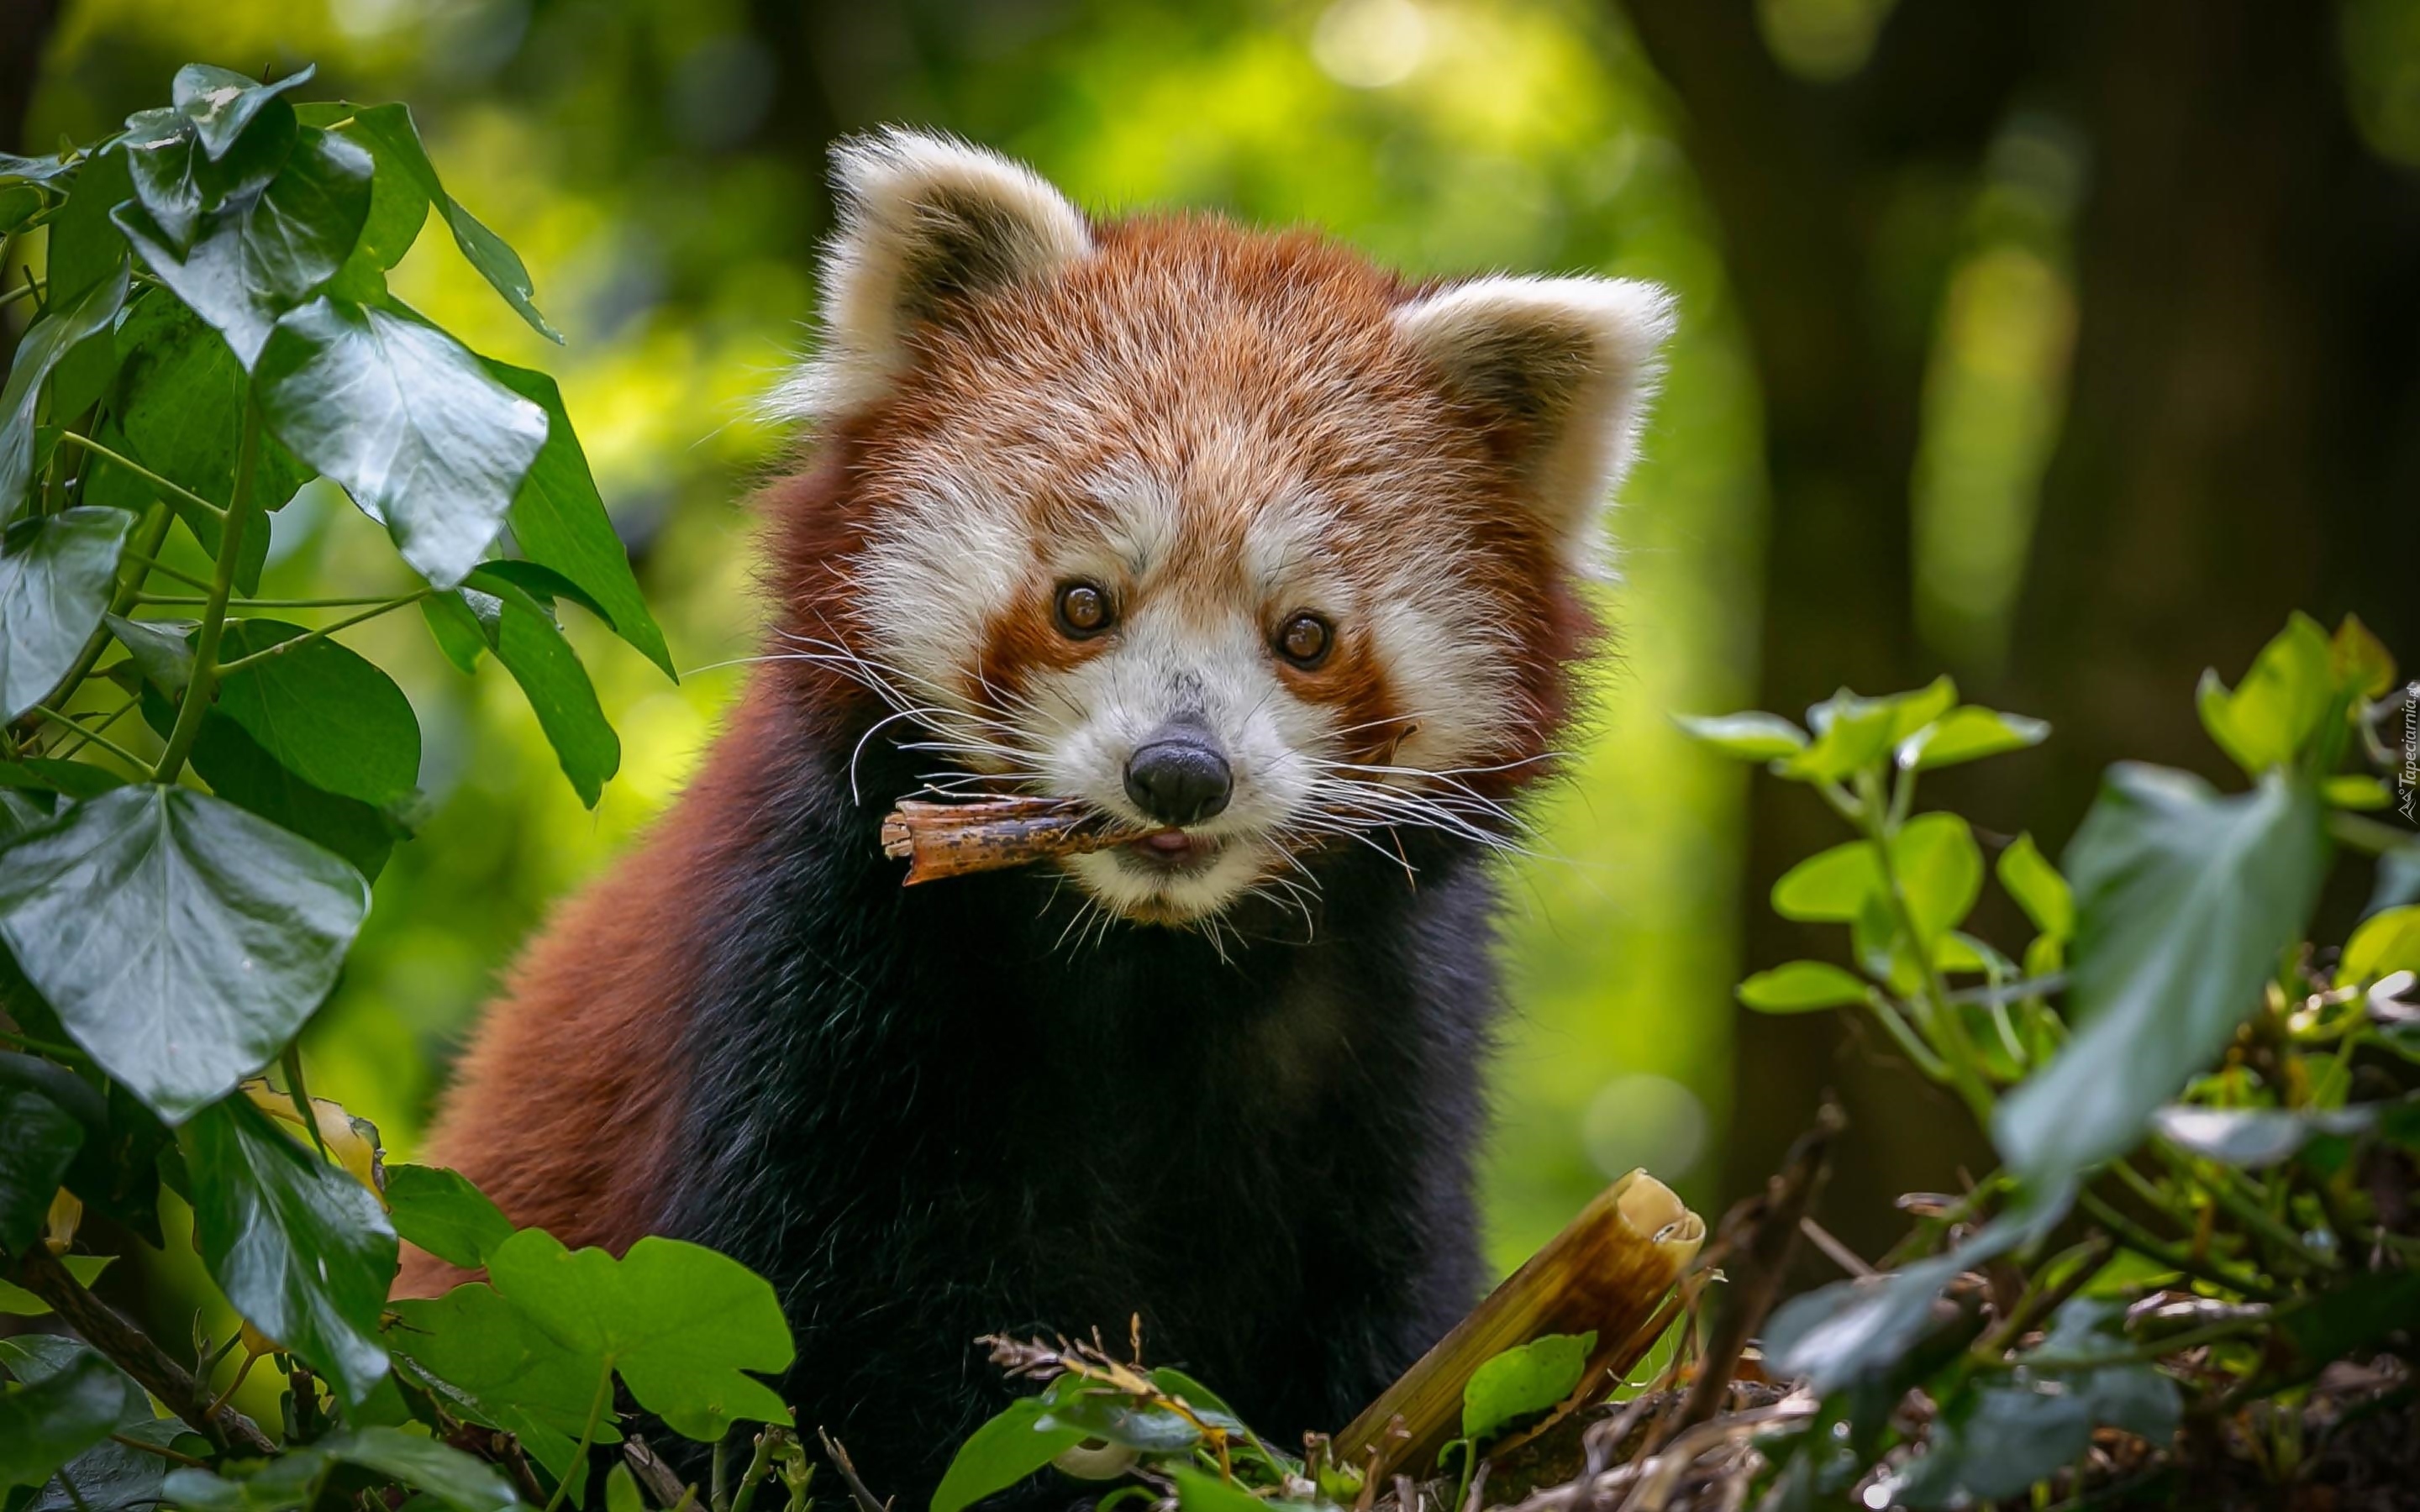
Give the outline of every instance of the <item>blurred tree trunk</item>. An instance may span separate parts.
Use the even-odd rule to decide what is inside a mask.
[[[2334,7],[2252,0],[2051,0],[1993,6],[1901,0],[1862,69],[1835,85],[1795,79],[1772,60],[1749,0],[1627,0],[1634,31],[1681,104],[1690,155],[1720,224],[1763,383],[1771,489],[1760,705],[1791,713],[1842,682],[1869,692],[1915,686],[1932,672],[1913,633],[1909,506],[1924,372],[1951,229],[1927,234],[1926,193],[1970,193],[1992,135],[2015,105],[2067,112],[2086,139],[2093,171],[2074,248],[2081,315],[2069,415],[2045,484],[2009,676],[1968,695],[2050,717],[2059,730],[2049,750],[1949,774],[1935,795],[1991,824],[2028,824],[2063,841],[2109,761],[2131,755],[2212,769],[2191,710],[2192,684],[2205,664],[2236,671],[2294,606],[2329,615],[2356,609],[2410,661],[2420,656],[2413,580],[2420,524],[2420,189],[2361,143],[2346,110]],[[1871,1254],[1900,1227],[1888,1197],[1991,1163],[1962,1110],[1930,1093],[1849,1015],[1744,1016],[1726,1187],[1749,1191],[1771,1170],[1828,1083],[1838,1085],[1853,1119],[1826,1209],[1847,1240]],[[1841,837],[1834,819],[1801,791],[1761,780],[1753,787],[1745,948],[1752,965],[1841,951],[1837,937],[1774,918],[1764,893],[1788,864]]]

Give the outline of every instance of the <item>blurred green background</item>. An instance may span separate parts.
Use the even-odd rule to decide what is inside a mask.
[[[1678,291],[1683,321],[1646,455],[1616,518],[1618,654],[1600,667],[1576,763],[1539,807],[1542,858],[1514,868],[1506,953],[1515,1005],[1497,1068],[1486,1193],[1491,1251],[1508,1268],[1557,1229],[1609,1175],[1644,1164],[1710,1211],[1757,1184],[1828,1085],[1856,1120],[1828,1211],[1869,1253],[1893,1237],[1892,1193],[1949,1183],[1984,1150],[1962,1119],[1843,1017],[1745,1020],[1729,991],[1745,967],[1841,948],[1767,916],[1761,893],[1785,863],[1836,838],[1817,805],[1690,750],[1668,716],[1761,704],[1792,712],[1843,682],[1883,692],[1952,671],[1973,697],[2054,719],[2056,743],[1939,783],[1986,831],[2064,840],[2108,759],[2137,754],[2209,769],[2189,702],[2201,666],[2237,670],[2290,608],[2360,612],[2412,661],[2420,537],[2420,16],[2412,0],[1965,4],[1965,0],[1033,0],[896,7],[740,0],[14,0],[0,116],[31,147],[103,135],[195,58],[265,76],[317,63],[306,96],[411,102],[450,189],[522,252],[566,347],[545,346],[430,231],[393,285],[487,353],[553,371],[684,674],[677,686],[587,622],[571,628],[624,743],[623,769],[593,813],[571,794],[518,692],[492,664],[461,678],[405,614],[348,634],[403,684],[423,719],[427,823],[378,879],[372,920],[305,1044],[313,1088],[378,1121],[391,1152],[411,1154],[454,1050],[502,967],[552,903],[612,860],[693,770],[757,636],[748,496],[783,449],[750,408],[806,340],[829,139],[885,120],[941,126],[1029,160],[1090,208],[1211,207],[1262,224],[1311,223],[1418,273],[1529,269],[1652,277]],[[371,594],[402,572],[376,529],[321,483],[277,517],[266,594]]]

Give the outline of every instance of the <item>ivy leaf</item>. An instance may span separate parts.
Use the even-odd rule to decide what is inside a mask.
[[[459,1173],[450,1169],[412,1165],[389,1166],[385,1195],[392,1222],[403,1239],[454,1265],[475,1270],[485,1266],[490,1254],[515,1232],[512,1224],[489,1199]]]
[[[102,1440],[118,1425],[125,1403],[125,1378],[112,1365],[89,1350],[79,1350],[68,1365],[36,1381],[0,1387],[0,1487],[39,1487],[66,1463]]]
[[[560,1479],[577,1461],[577,1443],[606,1372],[602,1360],[552,1339],[489,1285],[471,1284],[458,1287],[442,1298],[399,1300],[391,1305],[397,1323],[388,1339],[398,1360],[442,1383],[441,1395],[476,1421],[515,1434],[528,1452]],[[609,1416],[597,1425],[597,1442],[611,1443],[621,1440]]]
[[[2284,631],[2265,645],[2237,688],[2228,690],[2213,669],[2205,671],[2196,694],[2198,711],[2207,732],[2247,774],[2257,777],[2274,767],[2290,765],[2316,733],[2330,709],[2335,689],[2332,647],[2325,632],[2308,616],[2296,612]]]
[[[175,1448],[179,1438],[197,1438],[178,1419],[150,1419],[147,1407],[144,1420],[121,1423],[109,1439],[98,1443],[62,1467],[19,1512],[148,1512],[160,1503],[163,1481],[171,1462],[155,1451]],[[75,1496],[69,1496],[66,1483],[72,1481]],[[150,1446],[148,1450],[117,1441]]]
[[[121,151],[106,151],[77,165],[67,202],[49,224],[49,298],[54,306],[73,298],[111,276],[115,269],[128,258],[130,249],[110,217],[113,208],[134,194],[126,155]]]
[[[677,682],[666,644],[631,572],[628,553],[611,523],[554,380],[544,374],[489,361],[486,367],[504,385],[546,410],[548,437],[514,500],[508,518],[521,555],[564,576],[616,633]]]
[[[315,65],[306,65],[278,81],[265,85],[239,73],[196,62],[180,67],[172,83],[172,100],[193,122],[203,149],[211,160],[223,157],[243,133],[255,116],[272,99],[310,80],[316,72]]]
[[[402,168],[445,221],[462,255],[481,275],[534,330],[559,345],[563,338],[534,307],[532,280],[516,252],[444,191],[407,106],[390,103],[365,109],[349,104],[314,106],[307,118],[344,123],[345,131],[369,144],[373,152]]]
[[[2051,732],[2047,722],[1975,706],[1959,707],[1898,742],[1894,760],[1900,768],[1920,771],[1933,770],[2040,744]]]
[[[33,472],[36,424],[44,384],[74,350],[110,330],[126,299],[132,270],[122,256],[113,271],[72,295],[54,293],[47,310],[21,336],[4,385],[0,383],[0,523],[11,518],[24,500]]]
[[[1724,716],[1707,717],[1676,716],[1676,724],[1691,737],[1727,755],[1748,761],[1768,761],[1788,757],[1807,746],[1807,735],[1795,725],[1776,716],[1755,710]]]
[[[496,382],[465,347],[429,325],[384,308],[364,307],[324,297],[282,316],[261,353],[256,378],[261,410],[271,430],[297,455],[346,486],[357,502],[386,524],[407,562],[440,588],[457,585],[484,555],[547,436],[546,412]]]
[[[1808,1011],[1866,1001],[1868,990],[1864,982],[1850,973],[1825,963],[1801,960],[1753,975],[1739,985],[1736,995],[1745,1006],[1762,1012],[1784,1013]]]
[[[405,827],[387,811],[353,798],[329,793],[301,779],[259,745],[237,721],[214,707],[205,714],[190,757],[191,769],[219,796],[337,855],[373,882],[380,874],[396,841],[406,837]],[[146,698],[145,713],[163,733],[174,717],[164,700]]]
[[[931,1512],[958,1512],[979,1501],[1019,1483],[1088,1437],[1082,1428],[1045,1428],[1046,1404],[1038,1397],[1019,1397],[975,1430],[958,1448],[930,1503]]]
[[[2072,937],[2076,912],[2071,890],[2065,878],[2043,857],[2029,833],[2024,833],[2003,850],[1996,864],[1996,873],[2003,887],[2041,934],[2063,940]]]
[[[141,677],[168,695],[180,695],[190,681],[194,656],[189,638],[194,627],[194,621],[137,621],[108,613],[103,619],[112,635],[128,653],[129,661]]]
[[[231,1304],[254,1327],[317,1366],[349,1401],[359,1403],[385,1377],[388,1362],[378,1326],[396,1264],[396,1238],[377,1198],[362,1184],[282,1133],[242,1095],[223,1099],[195,1114],[182,1135],[199,1243],[208,1269]]]
[[[182,787],[128,786],[79,802],[46,827],[18,838],[0,853],[0,937],[71,1036],[107,1071],[171,1123],[185,1119],[277,1055],[332,987],[338,965],[366,910],[367,889],[359,873],[333,855],[220,799]]]
[[[354,246],[370,211],[373,162],[365,151],[340,137],[306,128],[287,161],[265,188],[206,214],[189,250],[179,255],[176,240],[146,208],[127,205],[115,213],[117,226],[157,278],[222,334],[243,367],[253,369],[280,316],[312,297],[339,271]]]
[[[1475,1442],[1487,1439],[1515,1421],[1554,1407],[1575,1390],[1598,1338],[1593,1331],[1580,1335],[1546,1335],[1489,1358],[1470,1376],[1463,1390],[1462,1432]]]
[[[604,782],[618,771],[621,748],[582,665],[546,607],[491,563],[473,572],[462,596],[487,642],[520,687],[556,754],[562,770],[588,807],[596,806]]]
[[[2271,777],[2252,792],[2224,797],[2189,774],[2127,764],[2113,768],[2066,856],[2079,914],[2069,971],[2075,1032],[2060,1055],[2000,1103],[1994,1137],[2012,1166],[2036,1178],[2059,1178],[2123,1153],[2136,1143],[2151,1114],[2216,1057],[2253,1011],[2283,949],[2298,937],[2316,900],[2327,852],[2320,808],[2310,789]]]
[[[278,763],[315,788],[375,806],[397,803],[415,795],[422,744],[418,723],[408,699],[385,672],[349,649],[328,638],[306,639],[303,627],[265,618],[230,622],[224,632],[222,660],[228,663],[287,647],[225,677],[216,705]]]
[[[23,518],[0,532],[0,725],[14,719],[45,698],[70,669],[108,609],[120,553],[133,519],[122,511],[80,504],[53,516]]]
[[[85,1141],[85,1127],[73,1116],[33,1086],[0,1078],[0,1247],[21,1255],[40,1239],[53,1199]]]
[[[496,1248],[488,1263],[494,1288],[551,1336],[570,1348],[600,1357],[617,1371],[638,1403],[684,1435],[706,1443],[719,1439],[733,1422],[744,1420],[787,1425],[792,1419],[777,1395],[746,1373],[786,1370],[795,1356],[790,1334],[770,1284],[736,1261],[700,1246],[659,1237],[641,1238],[619,1261],[599,1248],[569,1251],[542,1230],[523,1229]]]

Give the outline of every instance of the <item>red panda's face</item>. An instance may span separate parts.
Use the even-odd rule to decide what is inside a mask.
[[[1065,863],[1094,900],[1126,918],[1171,924],[1203,919],[1257,889],[1280,900],[1304,884],[1297,857],[1322,843],[1385,842],[1388,826],[1433,825],[1493,841],[1509,832],[1501,776],[1541,758],[1559,714],[1560,661],[1575,642],[1576,558],[1594,544],[1595,503],[1628,455],[1664,303],[1652,289],[1599,281],[1489,280],[1421,293],[1327,243],[1189,221],[1091,226],[1036,178],[985,153],[928,138],[892,135],[844,151],[840,181],[848,216],[829,270],[827,349],[792,390],[800,409],[860,423],[848,507],[858,512],[857,548],[818,616],[881,687],[947,790],[967,777],[1083,801],[1149,835]]]

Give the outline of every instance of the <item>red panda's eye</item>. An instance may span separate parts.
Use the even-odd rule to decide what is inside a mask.
[[[1327,622],[1316,614],[1301,613],[1290,618],[1281,628],[1278,637],[1278,648],[1288,660],[1306,670],[1314,668],[1326,659],[1332,643],[1332,630]]]
[[[1110,626],[1114,616],[1107,591],[1093,583],[1079,581],[1063,585],[1059,591],[1056,609],[1061,630],[1071,637],[1080,639],[1094,635]]]

